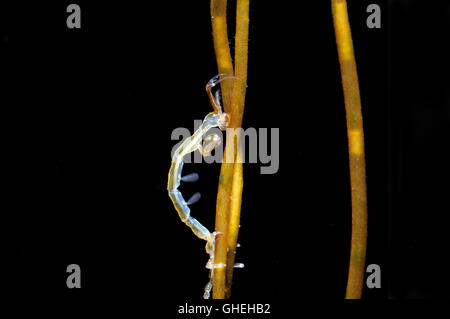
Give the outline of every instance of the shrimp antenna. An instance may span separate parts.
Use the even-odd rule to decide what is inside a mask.
[[[215,113],[220,114],[222,113],[222,108],[219,97],[218,90],[215,95],[212,92],[212,88],[214,87],[221,82],[227,79],[232,79],[230,78],[238,79],[238,78],[234,76],[230,76],[220,77],[226,74],[222,73],[215,76],[207,83],[206,87],[206,91],[210,100],[210,102],[213,108]]]

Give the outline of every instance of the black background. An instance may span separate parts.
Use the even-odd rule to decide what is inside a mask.
[[[450,52],[449,48],[450,30],[450,1],[437,2],[432,5],[423,6],[415,2],[395,1],[392,8],[390,48],[391,56],[390,96],[390,176],[390,228],[389,235],[391,272],[389,293],[391,297],[404,298],[449,298],[450,294],[447,288],[450,282],[449,277],[444,274],[450,266],[448,250],[449,237],[448,230],[450,209],[448,203],[450,168],[449,142],[450,118]]]
[[[49,190],[37,189],[50,198],[48,204],[27,215],[18,247],[23,288],[46,292],[68,301],[86,297],[111,296],[153,296],[153,300],[200,300],[207,278],[205,245],[179,219],[166,193],[167,174],[170,166],[171,130],[182,126],[192,130],[194,119],[201,119],[212,110],[203,87],[217,73],[210,26],[209,1],[131,3],[127,2],[78,1],[82,12],[82,29],[67,29],[65,9],[70,2],[46,4],[43,14],[25,36],[17,55],[23,63],[18,71],[31,91],[20,97],[47,111],[55,151],[56,177]],[[280,302],[304,298],[342,300],[345,294],[350,243],[351,211],[345,112],[329,1],[306,2],[295,8],[266,1],[251,2],[248,80],[244,127],[280,128],[280,169],[275,175],[260,175],[260,164],[245,164],[243,203],[237,260],[246,266],[235,271],[232,299]],[[365,299],[448,298],[447,224],[448,158],[446,152],[450,119],[449,90],[449,2],[427,6],[415,1],[381,1],[382,29],[368,29],[366,7],[373,1],[349,1],[349,12],[361,90],[366,149],[369,224],[367,264],[376,263],[382,267],[382,289],[363,289]],[[211,230],[214,223],[219,164],[186,164],[183,171],[200,173],[200,182],[182,186],[184,195],[201,191],[203,199],[192,207],[192,214]],[[66,265],[79,264],[82,270],[82,289],[69,290],[66,286]],[[233,20],[235,1],[229,1],[229,34],[233,44]],[[39,274],[32,288],[26,278],[30,266]]]

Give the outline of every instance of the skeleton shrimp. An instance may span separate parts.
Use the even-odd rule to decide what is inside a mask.
[[[219,90],[214,96],[211,89],[220,82],[226,79],[235,77],[224,77],[220,79],[218,74],[208,82],[206,86],[207,93],[214,110],[205,117],[200,127],[177,148],[173,155],[171,165],[168,176],[168,193],[180,218],[193,232],[196,236],[207,241],[206,246],[206,251],[209,255],[209,259],[205,267],[209,269],[209,281],[206,286],[203,297],[208,300],[213,284],[214,269],[227,266],[224,264],[215,264],[214,260],[215,248],[215,238],[218,233],[212,231],[212,233],[197,220],[190,215],[190,210],[188,206],[196,202],[200,199],[200,193],[196,193],[186,202],[178,188],[180,185],[180,181],[187,182],[193,182],[197,181],[199,177],[197,173],[194,173],[181,177],[181,173],[184,162],[183,157],[188,154],[197,150],[204,156],[210,155],[210,152],[221,143],[221,138],[216,134],[211,134],[206,137],[202,143],[203,136],[209,129],[217,127],[223,131],[227,128],[229,121],[229,115],[222,112],[222,108],[219,99]]]

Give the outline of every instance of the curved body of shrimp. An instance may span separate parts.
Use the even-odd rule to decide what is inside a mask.
[[[178,188],[182,179],[181,174],[183,163],[183,157],[188,154],[202,147],[201,143],[205,132],[212,128],[219,126],[219,115],[212,112],[207,115],[202,124],[193,135],[185,140],[174,153],[171,166],[168,177],[168,189],[169,195],[179,215],[180,219],[190,227],[196,236],[200,238],[208,241],[211,236],[210,232],[194,218],[190,216],[190,210],[187,203],[177,188]]]
[[[180,181],[192,182],[198,179],[198,175],[194,173],[183,177],[181,175],[184,162],[183,157],[192,152],[198,150],[205,156],[215,147],[220,143],[220,138],[215,135],[210,135],[211,139],[206,138],[202,146],[203,136],[209,129],[219,127],[222,131],[227,127],[229,118],[227,114],[222,112],[218,98],[218,94],[214,97],[211,92],[211,88],[222,80],[216,77],[207,83],[206,89],[213,105],[215,111],[207,114],[200,127],[195,131],[193,135],[185,140],[176,150],[173,155],[171,165],[168,176],[168,185],[167,187],[169,195],[180,218],[186,225],[190,227],[194,234],[200,238],[206,240],[206,251],[209,255],[209,259],[206,266],[210,270],[209,277],[210,279],[205,288],[204,296],[205,300],[209,298],[213,283],[214,268],[225,267],[225,265],[217,265],[214,263],[215,245],[215,240],[216,232],[212,233],[197,220],[190,215],[190,210],[188,205],[197,201],[200,197],[199,193],[195,194],[186,202],[178,188],[180,185]]]

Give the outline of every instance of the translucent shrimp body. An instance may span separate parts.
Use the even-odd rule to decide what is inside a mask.
[[[208,155],[211,150],[220,143],[220,139],[213,135],[207,137],[204,144],[202,145],[203,135],[210,129],[216,127],[222,128],[226,127],[228,118],[225,113],[218,113],[211,112],[206,116],[201,125],[194,133],[191,137],[187,138],[177,149],[173,154],[172,163],[168,176],[168,193],[180,218],[186,225],[190,227],[194,234],[200,238],[207,241],[206,250],[210,257],[206,266],[210,271],[210,280],[205,288],[204,298],[208,300],[212,286],[214,269],[223,265],[215,265],[214,261],[215,247],[215,239],[216,233],[212,233],[197,220],[190,215],[190,211],[188,204],[192,203],[198,200],[200,196],[198,193],[194,195],[195,199],[191,199],[186,202],[178,188],[180,185],[180,181],[194,181],[199,177],[194,173],[181,178],[181,174],[183,165],[183,158],[185,155],[198,150],[204,155]]]
[[[220,123],[220,115],[219,115],[211,111],[205,118],[201,125],[193,135],[185,140],[173,154],[172,163],[168,177],[168,189],[169,195],[182,221],[191,228],[195,235],[202,239],[207,240],[211,237],[211,233],[194,218],[190,216],[190,210],[180,191],[176,190],[180,185],[180,181],[182,180],[181,173],[183,165],[183,157],[188,154],[198,149],[202,149],[201,143],[205,132],[214,127],[219,127]]]
[[[208,300],[213,284],[214,268],[221,268],[227,266],[224,264],[215,264],[214,260],[215,250],[215,238],[218,233],[211,232],[196,219],[191,216],[189,205],[199,200],[200,194],[196,193],[186,202],[178,189],[181,181],[188,182],[195,182],[198,178],[198,174],[195,173],[182,177],[181,174],[184,162],[183,157],[188,154],[197,150],[204,156],[208,156],[213,149],[221,143],[220,137],[215,134],[211,134],[205,137],[202,145],[203,136],[212,128],[217,127],[223,131],[227,128],[229,121],[229,115],[222,112],[222,109],[219,98],[219,91],[214,95],[211,90],[217,84],[226,79],[235,78],[231,76],[219,78],[224,75],[221,74],[214,77],[207,83],[206,88],[207,93],[214,111],[207,114],[199,128],[195,131],[193,135],[183,141],[173,154],[172,161],[168,176],[168,193],[180,218],[193,232],[196,236],[207,241],[206,246],[206,251],[209,255],[209,259],[205,267],[210,270],[209,275],[209,281],[205,288],[203,297]]]

